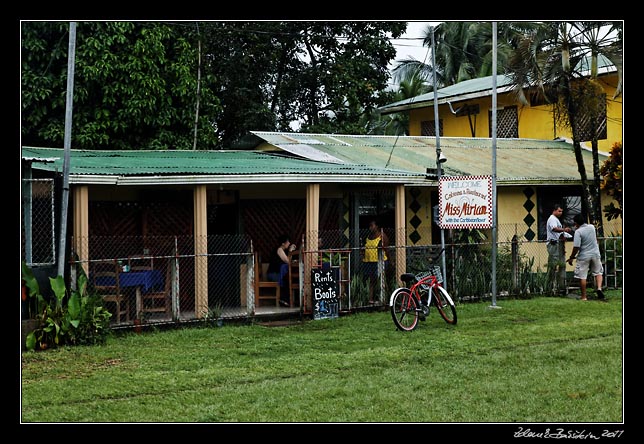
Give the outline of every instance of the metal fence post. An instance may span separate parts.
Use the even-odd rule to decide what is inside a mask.
[[[254,283],[256,278],[254,274],[255,266],[255,255],[252,251],[252,246],[251,248],[251,253],[247,256],[246,275],[246,290],[247,298],[246,302],[247,310],[247,314],[250,316],[254,316],[255,312],[255,287]]]
[[[511,249],[512,271],[511,280],[513,289],[511,290],[516,291],[519,287],[519,263],[518,244],[518,240],[516,234],[512,236],[511,245]]]

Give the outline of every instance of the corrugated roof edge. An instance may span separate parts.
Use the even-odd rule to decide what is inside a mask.
[[[215,177],[228,176],[277,176],[281,175],[290,176],[313,177],[323,175],[338,177],[376,176],[393,178],[398,177],[419,178],[421,174],[405,170],[380,168],[364,164],[341,164],[307,159],[283,153],[272,153],[244,150],[211,150],[207,151],[169,150],[72,150],[71,160],[110,158],[124,158],[137,157],[144,159],[151,154],[168,154],[168,156],[154,156],[163,159],[183,159],[198,158],[197,154],[204,154],[207,162],[214,155],[239,155],[239,162],[273,160],[272,166],[268,166],[265,171],[255,169],[247,164],[237,172],[233,167],[225,166],[218,169],[214,166],[210,171],[201,164],[188,165],[183,169],[175,169],[176,165],[167,166],[135,166],[136,171],[127,172],[127,166],[117,165],[103,165],[99,167],[94,164],[75,164],[72,175],[81,176],[85,175],[100,176],[152,176],[156,175],[173,176],[182,176],[199,175]],[[23,157],[37,160],[46,158],[37,155],[42,154],[55,161],[55,165],[42,165],[39,169],[53,170],[62,168],[62,148],[23,147]],[[275,166],[278,159],[288,160],[289,164]],[[52,153],[61,154],[56,158],[51,158]],[[187,155],[177,157],[177,153]]]

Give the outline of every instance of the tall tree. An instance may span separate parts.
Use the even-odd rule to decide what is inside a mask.
[[[582,211],[590,216],[591,222],[597,226],[599,236],[603,235],[603,226],[601,214],[599,163],[597,149],[597,133],[599,118],[605,108],[606,102],[602,87],[597,83],[597,56],[602,55],[609,59],[616,67],[620,79],[617,94],[621,93],[622,53],[622,38],[621,23],[615,22],[543,22],[531,32],[525,33],[518,43],[516,51],[508,64],[508,73],[512,78],[518,99],[526,103],[524,88],[531,88],[542,92],[543,96],[553,104],[554,115],[557,124],[570,128],[572,133],[573,147],[582,185]],[[593,162],[593,178],[589,179],[586,173],[581,145],[586,120],[590,122],[592,129],[591,143]]]
[[[164,23],[120,22],[79,22],[77,32],[72,141],[72,148],[115,149],[186,149],[192,147],[197,85],[197,54],[191,29]],[[59,22],[23,22],[22,27],[22,141],[24,145],[61,146],[63,141],[67,66],[67,40],[68,24]],[[211,90],[212,77],[206,76],[202,80],[200,117],[198,122],[199,146],[212,146],[216,140],[210,124],[218,108],[218,101]]]
[[[375,108],[386,103],[387,95],[383,94],[390,76],[387,66],[396,54],[389,37],[398,38],[406,28],[406,22],[259,22],[80,22],[78,28],[74,106],[73,148],[192,148],[197,117],[197,148],[229,148],[252,130],[292,130],[298,126],[307,131],[343,132],[366,132],[363,121]],[[33,145],[62,145],[66,67],[66,23],[28,22],[22,26],[22,69],[23,143]]]
[[[288,22],[289,35],[296,40],[297,49],[287,77],[281,86],[279,104],[280,110],[289,110],[300,122],[303,131],[320,132],[365,132],[358,122],[365,116],[371,114],[374,109],[386,103],[387,97],[382,94],[390,77],[388,65],[395,56],[395,50],[389,37],[398,38],[406,29],[406,22]]]

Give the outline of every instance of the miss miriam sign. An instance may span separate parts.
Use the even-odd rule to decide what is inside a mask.
[[[492,176],[457,176],[455,177],[441,177],[439,183],[439,226],[444,229],[454,229],[491,228],[493,223],[492,212]]]

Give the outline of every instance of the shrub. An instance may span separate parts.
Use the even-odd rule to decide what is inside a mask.
[[[54,296],[48,300],[41,294],[38,283],[31,270],[23,260],[22,267],[22,277],[28,290],[29,297],[35,299],[35,319],[37,323],[37,327],[27,335],[25,346],[29,350],[41,350],[66,345],[97,344],[104,343],[110,333],[109,324],[111,313],[102,306],[102,299],[98,296],[88,294],[87,277],[82,267],[78,266],[77,288],[73,290],[66,288],[63,277],[49,278]]]

